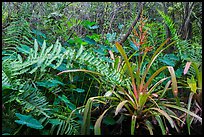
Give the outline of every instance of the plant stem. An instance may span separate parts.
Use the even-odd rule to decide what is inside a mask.
[[[20,130],[23,126],[22,124],[13,135],[16,135]]]

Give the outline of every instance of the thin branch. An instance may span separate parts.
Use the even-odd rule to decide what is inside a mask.
[[[122,42],[123,44],[131,33],[134,27],[137,23],[140,18],[140,16],[142,12],[144,4],[145,3],[141,2],[138,4],[140,5],[140,9],[138,15],[130,27],[128,31],[125,35],[121,40],[120,42],[119,40],[119,44],[123,45],[122,44]]]

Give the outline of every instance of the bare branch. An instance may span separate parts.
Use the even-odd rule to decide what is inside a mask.
[[[140,9],[138,15],[130,27],[128,31],[125,35],[121,40],[122,41],[119,41],[120,44],[124,43],[128,37],[131,33],[134,27],[137,23],[140,18],[140,16],[142,12],[144,4],[143,2],[139,2],[140,7],[139,5]]]

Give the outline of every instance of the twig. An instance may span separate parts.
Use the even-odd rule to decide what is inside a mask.
[[[121,40],[120,42],[119,40],[119,44],[123,45],[121,44],[124,43],[132,31],[134,27],[137,23],[140,18],[140,14],[141,15],[144,4],[145,3],[141,2],[138,4],[140,5],[140,9],[137,17],[134,21],[130,27],[128,31],[125,35]]]

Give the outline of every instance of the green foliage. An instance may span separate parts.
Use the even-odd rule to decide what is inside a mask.
[[[202,57],[203,56],[199,56],[199,57],[195,54],[200,54],[201,52],[201,46],[197,43],[191,43],[185,40],[181,40],[179,37],[175,28],[175,25],[172,20],[169,16],[164,14],[162,11],[158,10],[159,14],[161,15],[164,20],[165,24],[167,25],[171,32],[171,36],[172,38],[170,39],[177,41],[176,46],[177,47],[179,56],[182,61],[185,60],[201,61]]]
[[[29,45],[33,43],[31,38],[33,37],[32,34],[32,32],[29,25],[30,25],[29,22],[28,23],[25,19],[21,19],[16,21],[11,22],[11,24],[7,27],[6,27],[4,32],[5,34],[2,39],[3,40],[3,44],[7,47],[16,47],[16,46],[21,44],[25,45]]]
[[[16,116],[21,120],[15,120],[16,123],[28,126],[29,127],[36,129],[42,129],[43,127],[39,121],[35,119],[31,116],[30,115],[28,116],[17,113],[16,112]]]
[[[177,32],[177,28],[182,22],[180,18],[185,17],[183,13],[183,3],[167,3],[168,15],[156,9],[160,9],[162,5],[160,2],[152,3],[145,3],[143,14],[130,35],[128,41],[119,45],[118,41],[124,36],[128,28],[137,14],[138,3],[120,2],[113,2],[97,3],[87,2],[83,3],[75,2],[22,2],[2,2],[2,9],[2,123],[2,135],[26,135],[33,134],[52,135],[107,134],[147,134],[158,134],[164,135],[178,133],[183,133],[184,128],[183,125],[187,125],[188,133],[192,134],[192,128],[193,124],[200,124],[202,119],[199,115],[202,110],[198,105],[202,104],[202,62],[201,51],[201,43],[200,39],[201,21],[199,15],[201,11],[200,5],[196,2],[190,19],[196,19],[192,22],[193,38],[187,41],[181,40]],[[168,26],[171,32],[171,37],[169,43],[166,39],[166,30],[164,23]],[[171,45],[178,48],[167,54],[162,52],[167,52]],[[183,74],[183,68],[187,60],[188,62]],[[164,21],[163,23],[158,15],[158,11]],[[148,19],[143,17],[148,15]],[[160,127],[161,132],[157,132]],[[194,11],[197,7],[198,11]]]
[[[136,56],[142,60],[138,60],[136,71],[136,76],[133,72],[134,65],[133,67],[133,62],[130,62],[125,51],[120,44],[116,41],[116,46],[118,50],[124,59],[124,63],[121,68],[125,69],[128,73],[126,74],[130,76],[128,85],[124,86],[120,84],[116,86],[116,90],[111,90],[114,95],[110,94],[109,96],[119,98],[109,105],[115,109],[115,116],[119,113],[123,107],[127,110],[121,114],[123,114],[134,117],[136,116],[131,123],[131,134],[134,134],[135,130],[135,126],[134,121],[143,121],[141,117],[145,115],[146,124],[144,124],[152,135],[153,133],[152,122],[148,121],[149,117],[153,117],[157,116],[157,120],[162,131],[162,134],[167,134],[164,125],[165,121],[168,121],[171,126],[171,128],[175,128],[177,132],[180,132],[178,126],[180,126],[179,124],[175,124],[182,120],[179,117],[179,115],[174,113],[172,114],[172,110],[169,110],[168,106],[165,106],[161,100],[159,100],[163,98],[158,96],[162,93],[155,90],[157,86],[170,77],[166,77],[156,82],[156,84],[153,84],[152,81],[156,76],[167,68],[168,68],[171,76],[172,88],[173,94],[175,98],[175,103],[168,100],[175,105],[169,106],[178,109],[176,110],[184,111],[193,116],[199,119],[201,118],[182,108],[185,107],[181,103],[178,97],[178,93],[177,82],[175,74],[173,67],[169,66],[165,66],[160,68],[154,73],[153,73],[151,77],[145,81],[147,75],[153,63],[162,51],[166,49],[175,42],[170,43],[168,46],[164,47],[168,40],[166,40],[157,48],[149,62],[146,67],[143,73],[140,69],[145,57],[149,50],[145,49],[144,51],[142,45],[136,51],[140,50],[141,56]],[[98,102],[95,98],[100,99],[98,100],[106,99],[106,96],[103,97],[99,96],[94,98],[90,98],[85,107],[85,111],[88,111],[84,115],[84,119],[82,129],[82,134],[88,134],[91,132],[87,129],[90,125],[91,118],[90,118],[92,103],[94,100]],[[95,134],[101,134],[100,125],[101,121],[105,114],[108,109],[103,111],[103,112],[97,120],[95,124],[94,131]],[[159,99],[153,99],[153,94],[155,94]],[[164,123],[158,115],[165,119]],[[169,55],[169,57],[176,59],[175,56]],[[139,126],[143,122],[137,123]],[[161,87],[156,90],[162,90]],[[134,40],[134,44],[137,45],[137,44]],[[168,88],[169,84],[168,85],[164,88]],[[86,129],[83,127],[87,127]],[[136,83],[135,81],[136,78]]]

